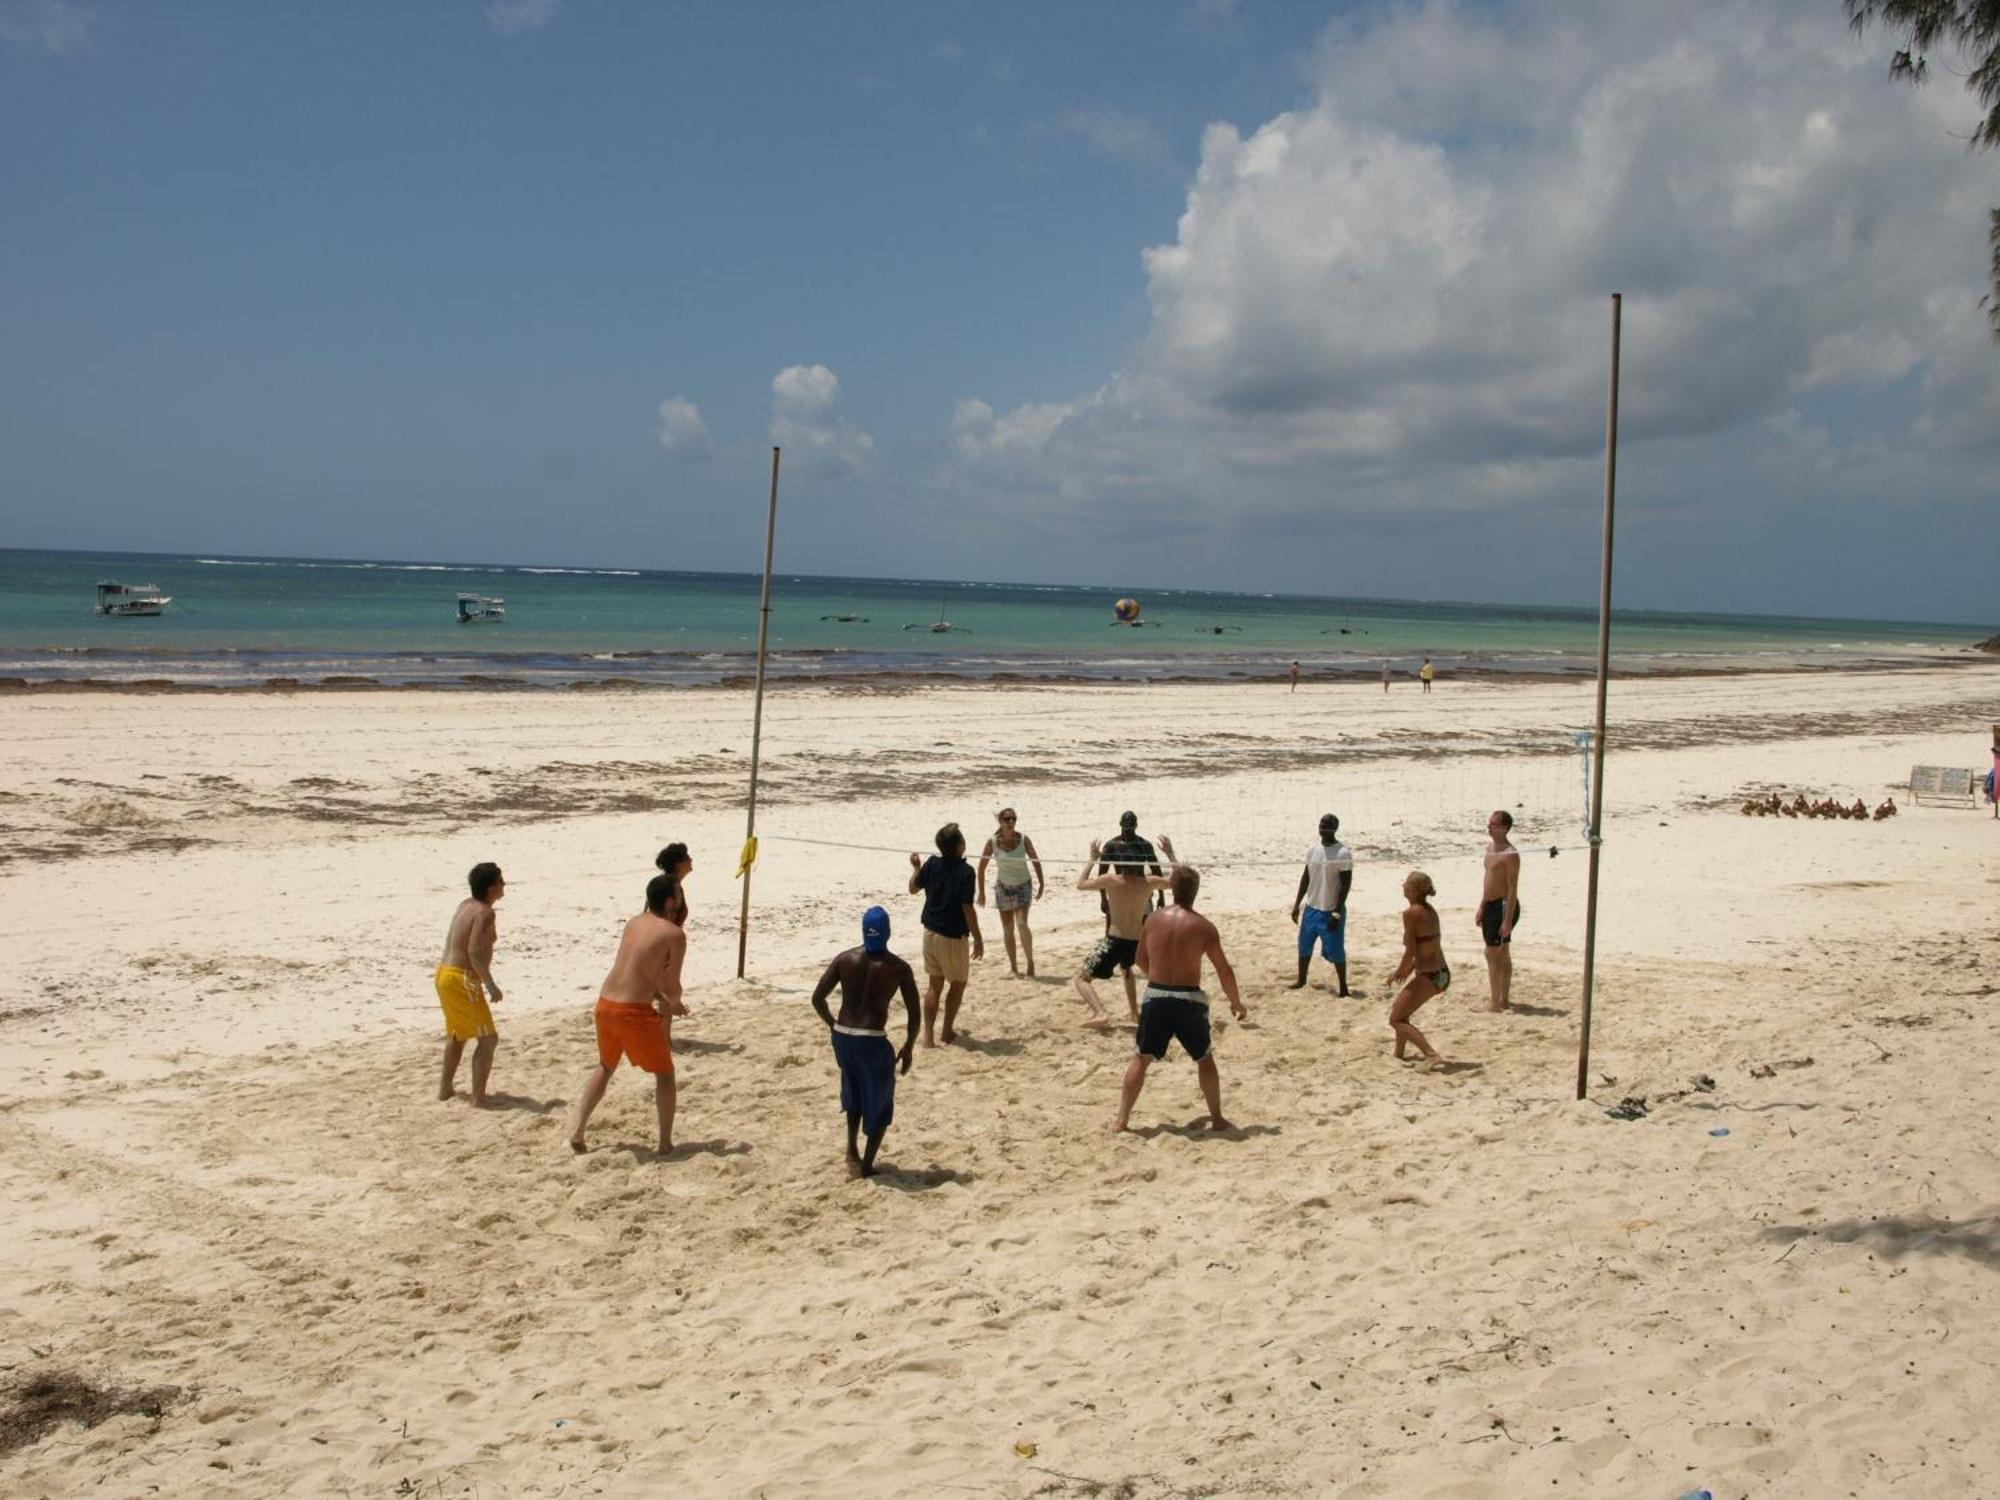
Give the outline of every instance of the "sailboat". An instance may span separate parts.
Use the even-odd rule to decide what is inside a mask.
[[[903,630],[923,628],[932,633],[945,633],[953,631],[964,631],[969,629],[949,622],[945,615],[947,595],[941,595],[939,619],[928,624],[917,622],[904,625]]]

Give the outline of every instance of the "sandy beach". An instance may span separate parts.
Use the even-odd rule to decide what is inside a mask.
[[[751,708],[747,691],[0,697],[12,773],[0,795],[0,1214],[0,1375],[14,1385],[56,1373],[147,1399],[90,1427],[66,1420],[0,1456],[8,1495],[645,1495],[1344,1496],[2000,1495],[2000,1443],[1980,1416],[1999,1395],[2000,1160],[1994,1157],[2000,829],[1986,808],[1910,807],[1899,788],[1916,764],[1983,767],[2000,671],[1986,668],[1638,680],[1614,684],[1590,1098],[1574,1100],[1584,922],[1582,683],[1301,686],[783,688],[768,699],[747,979],[733,977]],[[1040,979],[1010,977],[991,908],[956,1047],[919,1052],[873,1182],[843,1175],[836,1069],[806,993],[872,901],[889,906],[905,957],[920,947],[906,855],[956,819],[979,847],[1003,803],[1018,807],[1048,874],[1033,916]],[[1127,1138],[1108,1133],[1132,1032],[1088,1033],[1066,980],[1101,928],[1094,901],[1069,888],[1089,846],[1129,807],[1197,866],[1251,1015],[1218,1028],[1228,1135],[1201,1132],[1193,1069],[1178,1051],[1154,1069]],[[621,1070],[579,1159],[563,1146],[563,1114],[593,1056],[589,1003],[662,843],[694,850],[677,1153],[650,1155],[650,1089]],[[498,1108],[434,1099],[439,1019],[429,973],[469,866],[501,863]],[[1318,815],[1333,809],[1357,855],[1350,948],[1356,997],[1292,990],[1291,898]],[[1432,873],[1455,985],[1417,1018],[1454,1068],[1425,1076],[1392,1061],[1386,1023],[1403,875]],[[1474,919],[1486,812],[1509,807],[1525,855],[1514,1014],[1489,1015]],[[1905,804],[1886,822],[1747,818],[1739,803],[1770,790]]]

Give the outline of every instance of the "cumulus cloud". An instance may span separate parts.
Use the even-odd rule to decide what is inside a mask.
[[[695,402],[677,395],[659,403],[657,436],[660,446],[667,451],[705,456],[712,451],[711,434]]]
[[[0,42],[36,47],[58,56],[84,51],[94,43],[97,15],[95,6],[79,0],[0,0]]]
[[[1586,496],[1602,439],[1608,293],[1625,293],[1624,437],[1632,443],[1730,440],[1737,460],[1773,451],[1796,405],[1830,394],[1856,397],[1913,380],[1924,411],[1847,423],[1832,443],[1961,454],[1960,468],[1932,470],[1944,484],[1970,485],[2000,451],[2000,379],[1979,313],[1989,178],[1948,129],[1938,92],[1891,87],[1879,58],[1817,0],[1741,0],[1693,10],[1668,0],[1579,7],[1566,0],[1518,0],[1499,8],[1432,1],[1333,25],[1315,53],[1312,101],[1250,128],[1211,124],[1173,241],[1143,252],[1151,325],[1124,369],[1085,399],[1041,400],[999,413],[974,396],[958,403],[949,430],[957,473],[1032,493],[1143,496],[1158,506],[1274,512],[1308,504],[1353,512],[1508,508]]]
[[[548,26],[562,9],[562,0],[487,0],[485,12],[490,25],[503,36],[537,32]]]
[[[823,364],[789,366],[779,372],[772,380],[771,440],[786,451],[788,461],[801,462],[816,472],[832,475],[850,474],[860,470],[873,446],[872,435],[839,420],[834,413],[842,392],[836,373]]]

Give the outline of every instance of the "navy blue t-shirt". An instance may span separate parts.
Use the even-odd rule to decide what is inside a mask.
[[[962,909],[974,902],[975,880],[972,866],[962,857],[947,858],[932,855],[923,865],[917,875],[918,888],[926,893],[921,926],[946,938],[964,938],[970,931]]]

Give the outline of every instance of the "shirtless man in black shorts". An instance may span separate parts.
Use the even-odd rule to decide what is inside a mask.
[[[1072,979],[1076,991],[1092,1013],[1082,1024],[1100,1029],[1110,1024],[1110,1018],[1095,991],[1091,981],[1108,979],[1115,970],[1121,970],[1131,1018],[1136,1022],[1140,1017],[1132,968],[1154,890],[1168,888],[1170,876],[1143,873],[1144,866],[1135,862],[1117,862],[1108,874],[1092,874],[1106,848],[1095,840],[1075,885],[1079,890],[1101,892],[1106,903],[1107,932]]]
[[[1203,959],[1209,960],[1236,1019],[1248,1019],[1215,925],[1193,910],[1200,878],[1193,866],[1176,867],[1171,882],[1176,904],[1156,912],[1142,928],[1137,961],[1149,978],[1133,1058],[1123,1080],[1114,1131],[1125,1132],[1151,1062],[1164,1058],[1171,1042],[1178,1039],[1196,1065],[1200,1087],[1209,1111],[1208,1128],[1219,1131],[1233,1128],[1221,1113],[1219,1074],[1213,1059],[1206,998],[1199,986]]]
[[[847,1163],[850,1176],[872,1177],[880,1144],[892,1120],[896,1077],[909,1073],[920,1022],[918,993],[910,964],[888,951],[889,917],[881,907],[871,907],[862,918],[863,944],[836,955],[819,981],[810,1002],[828,1028],[841,1079],[841,1105],[847,1121]],[[898,1052],[886,1038],[886,1025],[890,1004],[900,991],[908,1014],[906,1040]],[[842,1004],[837,1018],[826,1003],[836,984],[841,988]],[[865,1150],[857,1150],[857,1139],[865,1132]]]
[[[1484,869],[1481,904],[1474,920],[1481,931],[1489,977],[1489,1010],[1497,1012],[1509,1010],[1511,989],[1511,932],[1521,916],[1518,890],[1521,862],[1518,850],[1508,841],[1514,821],[1506,810],[1496,810],[1490,815],[1487,827],[1490,842],[1483,856]]]

